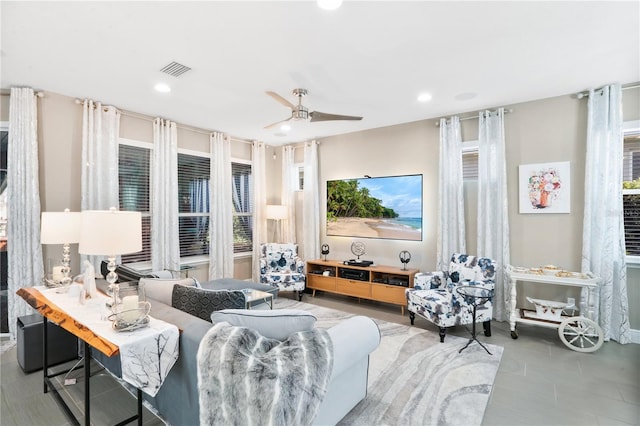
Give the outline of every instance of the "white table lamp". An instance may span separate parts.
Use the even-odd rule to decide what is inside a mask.
[[[81,215],[81,228],[79,246],[79,253],[87,255],[100,255],[107,256],[109,272],[106,277],[111,292],[113,293],[118,277],[115,271],[115,258],[119,255],[138,252],[142,250],[142,235],[141,212],[118,211],[113,208],[106,211],[93,210],[83,211]]]
[[[67,287],[71,282],[69,275],[70,271],[70,244],[79,242],[80,238],[80,212],[70,212],[68,208],[63,212],[43,212],[41,216],[41,244],[63,244],[63,254],[62,265],[60,269],[61,277],[54,277],[54,282],[58,282],[57,278],[63,287]]]

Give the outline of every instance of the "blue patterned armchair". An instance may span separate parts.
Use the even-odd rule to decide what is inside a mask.
[[[409,288],[405,291],[411,323],[413,326],[416,314],[437,325],[440,329],[440,341],[444,342],[447,327],[458,325],[464,325],[473,323],[473,301],[459,294],[455,289],[459,286],[478,286],[487,290],[487,297],[491,294],[495,284],[495,261],[488,258],[480,258],[464,254],[454,253],[451,258],[449,270],[416,274],[413,288]],[[483,322],[485,336],[491,336],[490,324],[493,308],[490,298],[486,302],[477,306],[476,323]]]
[[[302,300],[302,294],[305,288],[304,261],[298,257],[298,248],[297,244],[289,243],[267,243],[261,245],[260,270],[260,283],[278,287],[280,291],[296,291],[298,295],[298,300]]]

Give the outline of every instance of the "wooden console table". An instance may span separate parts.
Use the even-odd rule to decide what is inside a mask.
[[[378,265],[363,267],[348,265],[341,261],[331,260],[315,260],[306,262],[307,273],[306,284],[307,288],[313,289],[313,295],[318,290],[388,303],[401,306],[402,315],[404,315],[404,308],[407,303],[405,293],[406,288],[413,287],[415,274],[420,272],[416,269],[404,269],[390,266]]]
[[[20,288],[16,293],[43,316],[43,373],[44,393],[51,391],[55,399],[74,426],[81,424],[63,398],[51,378],[64,373],[50,374],[49,370],[47,348],[47,321],[51,321],[76,336],[84,343],[84,425],[90,425],[90,365],[92,349],[96,349],[109,357],[120,353],[120,346],[124,347],[125,343],[116,344],[120,340],[126,339],[130,342],[143,342],[143,352],[149,352],[158,364],[148,363],[152,368],[158,365],[162,366],[163,370],[157,370],[154,379],[154,383],[159,383],[158,388],[177,357],[177,337],[178,331],[176,327],[158,320],[152,319],[153,325],[146,329],[139,329],[139,333],[134,335],[124,331],[120,337],[114,331],[111,338],[115,343],[106,338],[92,326],[101,329],[102,325],[98,326],[95,320],[90,319],[86,322],[80,320],[70,311],[77,311],[68,301],[74,299],[63,300],[66,295],[57,295],[50,292],[55,290],[42,287]],[[137,414],[129,417],[116,425],[123,425],[136,420],[142,426],[142,388],[148,384],[137,385],[133,383],[137,390]],[[99,305],[102,306],[107,297],[100,294],[97,301],[88,309],[92,309]],[[162,339],[166,343],[164,348],[158,350],[158,342],[154,341],[154,335],[157,340]],[[147,372],[144,366],[137,369],[143,373]],[[56,299],[60,304],[53,303],[50,297]],[[122,361],[123,373],[126,361]],[[59,305],[68,306],[68,311]],[[156,390],[144,389],[148,393]],[[174,349],[170,342],[176,343]],[[136,351],[133,356],[139,356]],[[95,312],[98,317],[100,312]],[[126,346],[131,351],[132,347]]]

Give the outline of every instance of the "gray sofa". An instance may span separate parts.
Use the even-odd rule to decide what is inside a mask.
[[[334,425],[347,414],[367,394],[367,381],[369,362],[369,354],[376,349],[380,341],[379,331],[374,321],[369,318],[360,316],[351,318],[329,329],[328,332],[332,340],[334,349],[334,364],[327,392],[314,423],[318,425]],[[152,398],[144,393],[144,398],[150,402],[165,421],[172,425],[178,426],[199,425],[199,400],[197,380],[197,356],[200,340],[213,324],[155,300],[151,300],[151,316],[176,325],[181,331],[179,357],[156,396]],[[117,376],[121,376],[119,356],[107,357],[94,351],[95,358]],[[234,283],[231,282],[209,282],[201,284],[204,288],[217,289]],[[245,288],[252,283],[242,282]]]

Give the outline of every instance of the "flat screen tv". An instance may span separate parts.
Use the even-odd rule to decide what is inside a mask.
[[[328,236],[338,236],[422,241],[422,218],[423,178],[421,174],[409,175],[333,180],[327,181],[327,217],[326,228]]]

